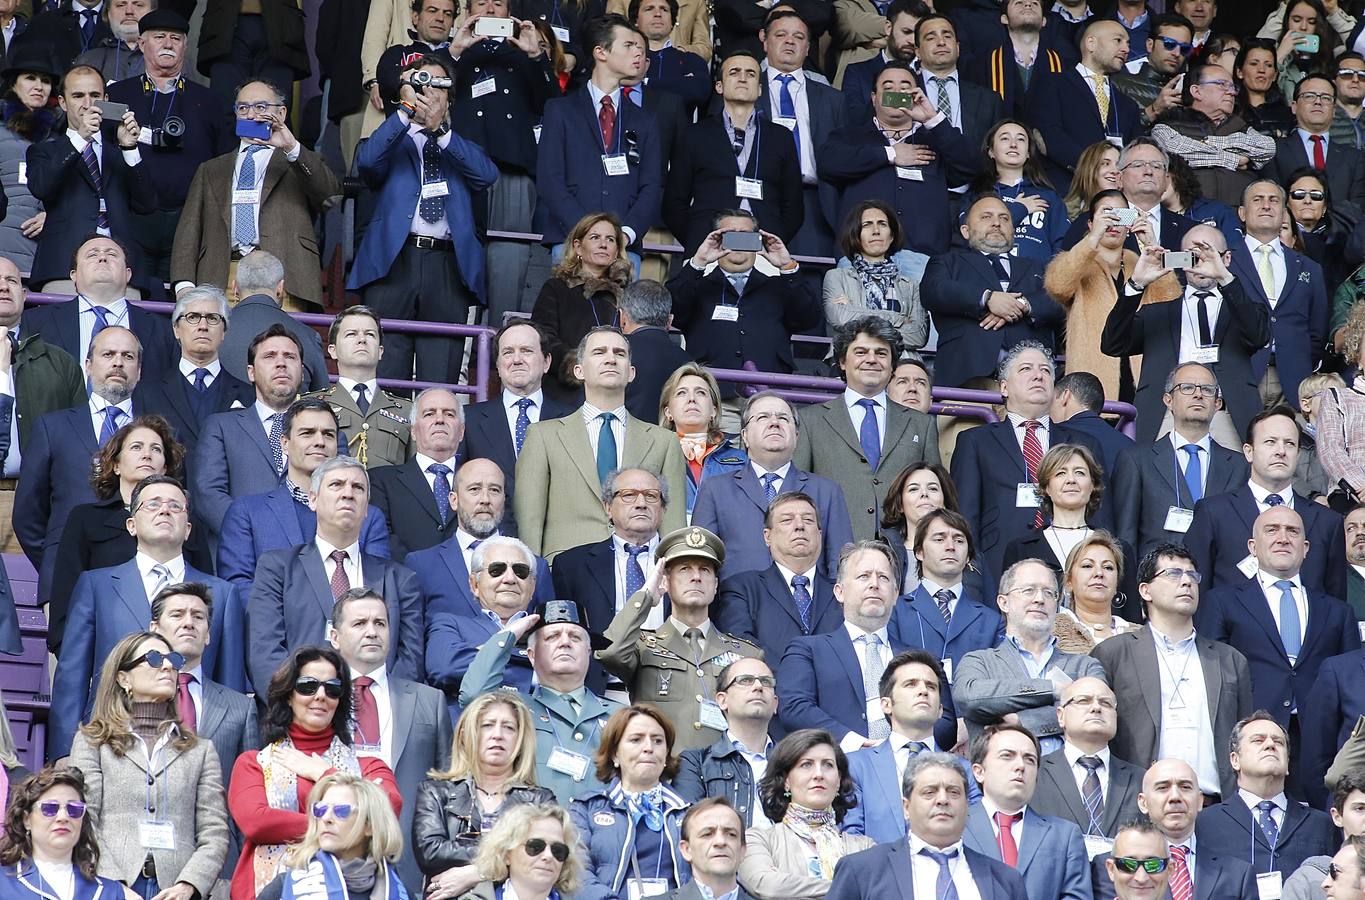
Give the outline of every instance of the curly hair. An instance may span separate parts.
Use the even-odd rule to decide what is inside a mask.
[[[85,801],[86,791],[83,773],[73,766],[59,768],[49,765],[11,789],[5,820],[4,834],[0,834],[0,865],[12,866],[33,855],[33,845],[25,820],[36,804],[47,791],[58,786],[69,786]],[[72,852],[72,863],[82,876],[91,880],[95,879],[99,858],[99,850],[95,835],[95,828],[88,815],[80,821],[80,833]]]
[[[771,822],[781,822],[785,816],[791,798],[786,786],[786,778],[804,755],[817,746],[826,745],[833,749],[839,777],[839,785],[832,805],[836,823],[842,823],[849,809],[857,805],[854,782],[850,774],[847,757],[829,732],[821,729],[802,729],[786,735],[770,752],[766,772],[757,789],[764,814]]]
[[[168,475],[183,483],[185,454],[183,446],[176,440],[174,430],[161,415],[150,414],[138,416],[117,430],[101,449],[92,468],[90,482],[98,500],[103,501],[119,495],[121,479],[115,468],[124,446],[134,431],[140,428],[151,430],[159,437],[163,448],[165,462],[162,474]]]

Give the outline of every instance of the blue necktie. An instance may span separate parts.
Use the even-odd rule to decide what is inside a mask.
[[[449,496],[450,492],[450,483],[448,477],[451,471],[449,467],[440,463],[435,463],[427,467],[427,471],[433,475],[432,490],[439,518],[443,527],[447,524],[450,512]]]
[[[1298,608],[1292,593],[1293,583],[1284,579],[1273,583],[1281,592],[1279,604],[1280,634],[1287,655],[1293,660],[1299,655],[1302,644],[1300,630],[1301,624]]]
[[[248,203],[233,203],[233,239],[236,245],[242,247],[255,246],[258,240],[254,213],[256,204]],[[255,173],[254,154],[262,148],[258,145],[247,145],[241,164],[236,185],[237,191],[251,191],[255,189]]]
[[[1283,505],[1285,501],[1278,493],[1272,493],[1267,496],[1266,501],[1267,506],[1272,507]]]
[[[367,416],[371,403],[367,395],[368,389],[367,385],[363,384],[357,384],[354,389],[357,397],[357,406],[363,416]]]
[[[520,456],[530,423],[528,411],[533,404],[532,400],[528,398],[521,398],[516,404],[518,411],[514,429],[514,439],[516,455]]]
[[[873,400],[864,398],[858,401],[856,405],[862,407],[865,411],[859,431],[859,442],[871,469],[875,471],[879,465],[881,441],[876,416],[877,404]]]
[[[91,310],[95,318],[94,322],[91,329],[91,344],[93,344],[95,338],[102,330],[110,325],[108,318],[109,310],[105,307],[97,305],[92,305]]]
[[[119,428],[119,420],[123,414],[120,408],[111,405],[106,407],[103,411],[105,419],[102,425],[99,437],[99,446],[104,446],[113,436]]]
[[[956,849],[946,853],[938,852],[925,847],[918,851],[939,864],[939,871],[936,884],[935,895],[938,900],[960,900],[953,879],[949,860],[959,856]]]
[[[93,41],[96,27],[98,13],[95,10],[87,9],[80,12],[82,20],[79,27],[82,37],[82,45],[83,49],[89,49]]]
[[[770,505],[777,495],[776,483],[779,479],[778,474],[769,472],[763,475],[761,479],[762,480],[766,500]]]
[[[625,594],[628,599],[643,588],[645,584],[645,576],[639,560],[640,556],[648,551],[648,545],[633,545],[628,543],[624,545],[627,553]]]
[[[193,370],[194,382],[194,388],[197,392],[202,393],[207,390],[207,378],[209,374],[209,370],[199,367]]]
[[[1191,499],[1191,505],[1202,499],[1203,487],[1202,467],[1200,455],[1200,447],[1195,444],[1187,444],[1180,448],[1188,454],[1188,460],[1184,475]]]
[[[1279,828],[1275,823],[1271,813],[1275,809],[1275,805],[1272,801],[1266,800],[1256,804],[1258,823],[1270,847],[1273,848],[1277,846]]]
[[[790,88],[791,83],[796,80],[793,74],[784,73],[775,77],[779,84],[779,115],[785,119],[790,119],[794,121],[792,133],[796,145],[798,165],[801,160],[801,146],[798,115]]]
[[[282,474],[285,470],[285,465],[281,441],[283,434],[283,422],[284,414],[276,413],[269,416],[270,423],[269,440],[274,464],[277,474]]]
[[[602,423],[600,427],[596,457],[597,469],[600,483],[605,484],[609,474],[617,468],[617,447],[612,425],[616,418],[613,413],[605,412],[598,415]]]
[[[812,599],[808,589],[809,579],[802,575],[797,575],[792,578],[791,584],[793,595],[802,624],[803,632],[810,634],[810,615],[812,604]]]

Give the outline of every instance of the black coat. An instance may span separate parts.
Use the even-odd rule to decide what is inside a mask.
[[[323,0],[318,13],[315,49],[318,61],[320,78],[331,82],[328,98],[328,118],[336,123],[346,115],[360,111],[368,96],[361,86],[361,50],[365,28],[356,26],[365,21],[371,0]]]
[[[452,510],[443,526],[440,520],[434,494],[416,460],[411,459],[401,464],[375,467],[369,471],[371,504],[383,513],[388,523],[390,558],[401,563],[409,552],[434,546],[454,535],[458,524],[456,516]],[[454,485],[453,471],[448,478],[453,489]],[[456,466],[463,458],[457,455]]]
[[[86,50],[99,45],[105,39],[113,39],[113,35],[103,15],[97,19],[92,40],[86,43],[80,28],[80,18],[72,8],[72,0],[63,0],[58,9],[42,12],[35,16],[25,29],[18,30],[14,38],[11,53],[22,47],[35,47],[47,50],[58,72],[63,72],[72,65],[76,57]]]
[[[693,360],[693,356],[673,341],[665,328],[647,326],[630,333],[627,338],[631,351],[631,363],[635,370],[635,376],[626,389],[626,407],[631,416],[653,424],[659,421],[660,398],[663,386],[676,369]]]
[[[305,78],[311,73],[305,37],[305,15],[297,0],[259,0],[267,43],[268,56],[292,69],[299,80]],[[204,11],[201,24],[197,66],[200,73],[209,75],[213,63],[232,53],[234,33],[242,4],[241,0],[209,0],[203,3]],[[176,10],[189,19],[200,0],[168,0],[162,5]],[[356,23],[362,32],[364,23]]]
[[[204,418],[214,413],[226,411],[236,405],[240,407],[252,405],[256,400],[254,386],[233,377],[223,368],[206,391],[210,402],[202,418],[197,414],[191,398],[192,385],[180,371],[178,363],[163,373],[159,379],[149,379],[139,384],[138,389],[141,400],[140,408],[144,413],[161,415],[172,426],[177,439],[184,447],[187,460],[192,459]]]
[[[462,136],[478,143],[500,167],[511,167],[533,175],[536,167],[536,144],[533,129],[538,123],[546,100],[559,94],[558,83],[544,54],[534,61],[509,42],[496,43],[483,41],[468,48],[456,63],[451,106],[452,127]],[[474,84],[492,76],[498,89],[477,98],[471,97]]]
[[[471,864],[479,843],[481,814],[472,779],[459,780],[429,779],[418,786],[411,836],[417,862],[425,875],[434,876],[453,866]],[[555,804],[554,793],[547,788],[519,785],[507,785],[503,811],[520,804]]]
[[[595,326],[618,324],[617,297],[600,282],[593,282],[591,297],[587,297],[588,283],[570,287],[561,277],[555,276],[544,282],[533,308],[531,319],[548,334],[553,366],[542,384],[546,394],[559,402],[576,406],[581,402],[579,385],[573,378],[568,363],[580,340]]]

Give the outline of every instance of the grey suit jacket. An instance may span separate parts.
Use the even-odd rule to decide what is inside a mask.
[[[793,463],[800,469],[831,479],[842,488],[849,511],[855,540],[872,539],[880,532],[881,507],[891,483],[907,465],[924,460],[939,464],[938,431],[933,417],[892,402],[887,403],[886,434],[882,435],[882,451],[875,471],[870,467],[860,445],[858,433],[842,395],[822,404],[801,409],[801,424]]]
[[[233,498],[269,492],[279,485],[279,478],[267,433],[253,405],[212,415],[205,419],[191,468],[191,492],[197,518],[216,536]]]
[[[242,753],[259,749],[260,745],[256,706],[252,699],[212,680],[206,680],[202,685],[202,699],[197,734],[213,743],[222,771],[221,777],[225,795],[229,791],[231,774],[237,757]],[[229,845],[221,878],[229,881],[240,855],[241,837],[235,823],[229,819]]]
[[[182,753],[167,743],[156,756],[155,765],[149,766],[144,752],[137,748],[120,758],[107,744],[96,749],[82,732],[74,739],[69,763],[84,772],[88,808],[93,812],[101,852],[97,874],[130,884],[136,880],[149,851],[155,862],[159,882],[167,886],[181,880],[195,887],[206,898],[223,869],[229,842],[225,799],[218,756],[210,741],[200,740]],[[139,823],[147,818],[148,776],[155,777],[156,819],[171,823],[175,837],[175,850],[147,850],[140,842]]]
[[[390,676],[388,684],[392,721],[391,764],[400,793],[405,799],[399,819],[402,833],[405,837],[403,852],[397,865],[399,874],[412,897],[421,896],[422,874],[413,855],[411,835],[418,786],[432,769],[444,770],[449,766],[452,741],[452,726],[446,699],[441,691],[420,683]]]
[[[697,882],[694,880],[666,894],[664,900],[705,900]],[[742,886],[738,886],[737,900],[754,900],[751,896]]]
[[[1041,740],[1046,737],[1061,737],[1055,711],[1056,696],[1054,683],[1048,678],[1031,678],[1019,652],[1008,636],[998,647],[968,652],[959,663],[952,688],[952,696],[958,715],[965,718],[970,736],[974,738],[986,725],[996,723],[1009,713],[1017,713],[1022,724]],[[1088,676],[1104,678],[1104,669],[1096,660],[1084,655],[1054,651],[1049,662],[1049,669],[1056,666],[1072,679]]]
[[[1028,806],[1043,815],[1074,822],[1084,834],[1101,834],[1112,839],[1120,826],[1138,817],[1137,797],[1141,790],[1144,770],[1119,759],[1111,750],[1109,761],[1105,768],[1106,782],[1103,788],[1103,811],[1091,829],[1092,823],[1064,750],[1046,755],[1041,761],[1035,791]]]
[[[1146,627],[1102,641],[1090,653],[1101,663],[1118,702],[1118,731],[1109,745],[1113,753],[1139,767],[1147,767],[1157,758],[1163,709],[1161,705],[1159,662],[1154,638],[1150,628]],[[1232,796],[1236,789],[1236,780],[1226,750],[1233,725],[1253,711],[1251,681],[1247,659],[1232,646],[1196,635],[1196,644],[1204,678],[1208,708],[1212,716],[1213,740],[1222,796]]]
[[[1028,896],[1033,900],[1092,900],[1092,889],[1089,860],[1080,830],[1071,822],[1044,816],[1029,806],[1025,810],[1017,851],[1018,860],[1017,871],[1024,880]],[[1002,860],[1000,847],[984,806],[979,803],[969,807],[963,839],[964,846],[995,860]]]

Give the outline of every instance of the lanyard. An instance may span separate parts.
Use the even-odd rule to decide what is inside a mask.
[[[177,78],[170,95],[170,100],[167,108],[160,121],[163,126],[166,119],[170,117],[179,92],[181,79]],[[156,109],[158,97],[162,93],[147,79],[144,84],[149,85],[152,95],[149,116],[149,124],[156,121]]]
[[[1178,676],[1173,670],[1166,658],[1167,652],[1158,641],[1158,659],[1173,684],[1171,701],[1167,704],[1167,708],[1176,709],[1175,701],[1180,698],[1180,686],[1186,681],[1185,674],[1192,658],[1197,657],[1197,649],[1192,642],[1189,649],[1184,652],[1184,659]],[[1185,702],[1181,699],[1180,707],[1185,707]],[[1162,636],[1168,644],[1169,640]]]
[[[549,718],[552,734],[555,739],[556,747],[566,748],[564,742],[560,740],[554,717],[552,714]],[[600,726],[600,720],[594,719],[592,727],[589,731],[586,742],[591,744]],[[565,702],[568,702],[568,696],[564,695]]]
[[[758,162],[760,154],[762,129],[760,118],[756,111],[750,118],[750,128],[754,130],[754,143],[746,166],[741,169],[741,175],[756,180],[758,176]]]

